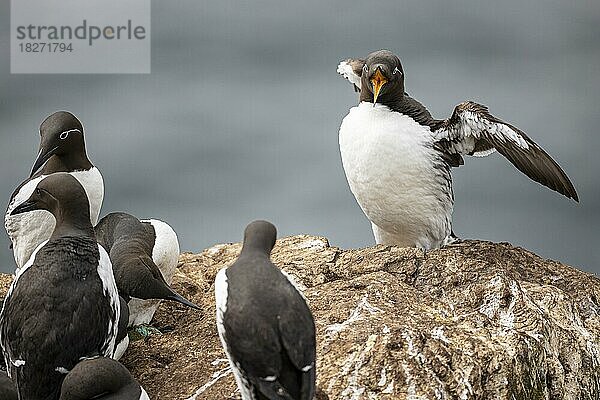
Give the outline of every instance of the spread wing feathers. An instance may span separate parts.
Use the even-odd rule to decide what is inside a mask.
[[[337,68],[337,72],[344,77],[350,81],[354,86],[356,92],[359,92],[361,88],[361,76],[363,67],[365,63],[365,59],[347,59],[340,62]]]
[[[538,145],[519,129],[491,115],[485,106],[469,101],[458,105],[449,119],[441,121],[438,126],[432,129],[434,136],[437,140],[436,147],[449,154],[484,156],[491,154],[496,150],[506,158],[517,168],[531,179],[578,202],[578,196],[574,187],[565,173],[557,163]]]

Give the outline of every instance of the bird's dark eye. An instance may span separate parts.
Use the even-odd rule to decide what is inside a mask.
[[[37,196],[41,196],[42,192],[38,187],[37,189],[36,187],[35,192]]]
[[[66,132],[62,132],[59,136],[59,137],[61,140],[65,140],[68,136],[70,132],[71,131],[64,131]]]
[[[363,69],[364,72],[367,72],[368,70],[368,68],[366,64],[364,64],[362,69]]]
[[[398,74],[402,75],[402,73],[396,66],[393,72],[393,74]]]

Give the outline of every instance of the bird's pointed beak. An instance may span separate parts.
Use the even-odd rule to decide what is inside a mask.
[[[28,200],[27,200],[15,208],[10,214],[11,216],[24,213],[27,212],[33,211],[38,209],[37,205],[34,201]]]
[[[380,68],[377,68],[374,75],[371,79],[371,82],[373,86],[373,104],[374,106],[376,102],[382,87],[387,83],[387,80],[381,72]]]
[[[58,146],[56,146],[48,150],[43,147],[41,147],[37,157],[33,165],[30,176],[31,178],[46,162],[51,156],[55,154],[55,153],[58,148]]]
[[[176,292],[172,290],[172,295],[167,298],[169,300],[175,301],[188,307],[198,310],[200,310],[200,307],[186,299],[182,296]]]

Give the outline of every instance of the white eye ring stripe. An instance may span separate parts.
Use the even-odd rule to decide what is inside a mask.
[[[393,72],[393,74],[399,73],[402,74],[402,73],[396,66]]]
[[[59,138],[63,140],[67,138],[69,134],[69,133],[73,132],[77,132],[81,133],[82,132],[78,129],[73,129],[65,131],[61,133],[60,132]]]

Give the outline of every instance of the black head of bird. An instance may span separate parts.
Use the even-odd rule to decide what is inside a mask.
[[[257,251],[269,255],[271,252],[275,244],[277,235],[277,231],[274,225],[266,221],[258,220],[250,223],[246,228],[244,232],[244,239],[242,252],[244,253]]]
[[[31,177],[55,154],[58,158],[66,158],[68,155],[74,158],[85,157],[84,131],[81,123],[72,113],[65,111],[58,111],[47,117],[42,123],[40,127],[40,145],[38,154],[32,168]]]
[[[29,198],[14,209],[10,215],[14,215],[36,210],[45,210],[51,212],[54,216],[57,222],[56,227],[58,228],[64,225],[68,228],[88,231],[93,230],[91,225],[90,218],[88,198],[84,189],[77,179],[67,173],[56,173],[48,176],[41,180]]]
[[[66,376],[62,384],[60,400],[101,399],[134,399],[149,398],[142,396],[143,389],[124,366],[117,361],[102,357],[97,358],[87,359],[79,362]]]
[[[119,242],[113,246],[110,253],[116,284],[121,295],[127,299],[136,298],[145,300],[152,299],[158,299],[175,301],[188,307],[198,310],[200,309],[197,305],[191,302],[179,294],[168,285],[161,273],[159,269],[150,256],[135,254],[135,247],[132,248],[128,242]]]
[[[399,58],[394,54],[387,50],[380,50],[369,54],[365,61],[361,75],[361,86],[367,90],[361,90],[361,101],[365,101],[384,104],[400,100],[404,93],[404,72]]]

